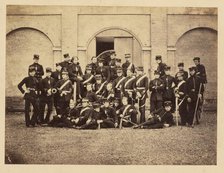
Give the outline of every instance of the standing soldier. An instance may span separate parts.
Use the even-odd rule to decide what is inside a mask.
[[[151,80],[149,86],[149,91],[151,91],[150,102],[150,112],[152,112],[162,107],[163,103],[163,98],[164,84],[163,80],[158,77],[160,77],[160,73],[157,71],[154,72],[155,79]]]
[[[126,62],[122,64],[123,72],[123,73],[126,78],[127,74],[127,70],[130,70],[133,74],[135,71],[135,67],[133,63],[131,61],[131,56],[128,52],[128,54],[125,54],[125,56]]]
[[[72,92],[73,88],[72,83],[69,79],[68,75],[68,71],[64,70],[62,72],[62,79],[58,81],[55,85],[55,89],[56,87],[58,94],[59,92],[59,97],[58,102],[60,103],[58,103],[60,111],[59,112],[60,115],[64,112],[69,105],[69,103],[72,98]]]
[[[70,63],[71,58],[70,57],[68,53],[67,53],[63,55],[64,57],[64,61],[60,63],[60,64],[62,68],[62,70],[67,70],[68,72],[68,67]]]
[[[56,63],[56,71],[52,72],[52,75],[51,76],[54,80],[55,84],[60,80],[62,79],[62,74],[61,72],[62,68],[60,64],[61,63]],[[56,92],[53,97],[55,98],[53,98],[54,102],[54,106],[56,110],[56,113],[58,116],[59,112],[59,107],[58,102],[59,98],[59,94],[60,93]]]
[[[160,78],[165,75],[165,70],[164,72],[166,65],[165,63],[162,63],[162,56],[161,55],[157,55],[156,58],[155,58],[158,65],[157,70],[158,71],[160,76],[159,75]]]
[[[187,104],[186,99],[186,83],[184,79],[184,74],[182,72],[178,72],[176,75],[177,79],[177,85],[175,89],[175,97],[178,97],[179,111],[179,112],[181,119],[181,125],[186,125],[187,119],[187,111],[186,106],[187,108],[186,102]]]
[[[190,76],[186,82],[186,90],[187,98],[188,112],[187,125],[189,125],[193,127],[194,114],[196,113],[198,109],[196,109],[197,99],[201,99],[202,98],[202,94],[204,90],[204,88],[202,84],[201,91],[200,93],[199,90],[201,82],[200,78],[196,75],[196,67],[190,67],[189,70]]]
[[[114,50],[110,56],[111,59],[109,63],[110,75],[110,81],[112,81],[116,79],[117,78],[116,67],[116,54]]]
[[[30,67],[29,70],[29,76],[24,78],[18,85],[18,89],[20,90],[23,95],[24,93],[25,107],[25,119],[26,125],[28,128],[31,124],[34,127],[37,122],[37,117],[39,113],[37,100],[38,96],[37,97],[38,85],[38,81],[35,76],[36,69],[34,67]],[[30,117],[29,113],[30,111],[30,105],[34,106],[33,107],[33,114],[31,120]],[[23,86],[25,84],[25,89],[24,91]]]
[[[162,75],[164,76],[160,79],[162,79],[165,86],[164,85],[163,99],[164,103],[166,101],[171,101],[172,103],[172,105],[175,105],[175,99],[174,90],[175,84],[176,82],[174,77],[170,75],[170,71],[171,67],[170,66],[166,66],[164,70],[165,71],[165,75]],[[171,112],[172,111],[174,111],[174,106],[172,108]]]
[[[103,59],[99,59],[99,65],[96,70],[96,74],[100,74],[102,77],[102,81],[104,82],[105,81],[109,82],[110,80],[110,71],[109,67],[103,65]]]
[[[95,57],[94,55],[91,59],[92,62],[89,64],[88,64],[91,68],[92,69],[91,72],[93,75],[96,75],[96,70],[98,66],[96,55]]]
[[[40,83],[41,92],[40,113],[40,123],[48,123],[50,119],[50,116],[52,112],[53,108],[53,94],[52,90],[54,86],[55,85],[54,80],[51,76],[52,72],[52,69],[48,67],[46,69],[46,76]],[[47,108],[48,108],[46,117],[44,116],[45,112],[45,107],[47,104]]]
[[[203,84],[206,84],[207,83],[207,79],[205,67],[203,64],[200,64],[200,57],[195,57],[193,60],[196,66],[196,74],[200,79]]]
[[[131,69],[127,70],[127,76],[124,80],[123,84],[122,85],[122,93],[124,93],[124,97],[125,95],[128,99],[128,103],[132,105],[136,104],[135,103],[136,94],[134,90],[134,89],[136,78],[133,74],[131,70],[129,70]]]
[[[142,66],[140,66],[136,68],[137,74],[135,85],[136,92],[136,96],[138,101],[138,107],[141,114],[140,120],[140,124],[141,123],[145,121],[145,104],[147,95],[148,85],[148,78],[145,73],[144,75],[143,72],[144,70]]]
[[[120,99],[122,98],[122,91],[121,91],[123,83],[126,77],[123,76],[122,68],[118,67],[120,68],[117,68],[117,75],[118,77],[114,80],[112,86],[115,94],[115,98],[116,97]]]
[[[35,54],[34,53],[33,61],[34,59],[34,63],[29,66],[29,70],[32,66],[35,70],[35,76],[39,82],[42,78],[42,77],[44,74],[43,66],[38,63],[39,61],[39,55]]]
[[[104,94],[105,96],[106,86],[107,81],[104,81],[102,84],[102,76],[99,74],[95,76],[96,83],[94,84],[93,85],[93,90],[97,96],[100,101],[103,97]]]
[[[179,70],[175,76],[175,77],[178,82],[177,78],[177,74],[180,72],[183,73],[183,80],[185,80],[185,82],[188,78],[188,72],[184,70],[184,63],[180,62],[182,63],[178,63],[178,68]]]
[[[92,69],[93,68],[89,65],[87,65],[86,68],[85,72],[86,71],[85,75],[83,75],[83,80],[81,84],[81,96],[84,97],[86,96],[86,91],[87,93],[86,86],[88,83],[93,84],[95,83],[95,79],[93,74],[91,73]]]

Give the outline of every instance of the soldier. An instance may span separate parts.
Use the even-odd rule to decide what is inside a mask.
[[[155,71],[154,73],[155,79],[151,80],[149,86],[149,91],[151,91],[150,102],[150,112],[152,112],[160,108],[160,106],[161,108],[163,103],[163,99],[162,95],[163,97],[164,86],[165,88],[163,80],[159,78],[160,74],[158,71]]]
[[[94,84],[93,85],[93,90],[97,96],[99,98],[97,99],[102,99],[105,94],[106,89],[106,85],[107,81],[104,81],[102,84],[102,76],[99,74],[95,76],[96,83]]]
[[[100,118],[98,119],[102,121],[100,122],[101,121],[97,121],[101,123],[101,127],[104,128],[114,128],[118,127],[118,120],[115,109],[114,108],[110,106],[110,102],[108,98],[107,100],[105,97],[104,101],[104,105],[102,109],[102,111],[105,113],[100,116],[102,117],[98,117]]]
[[[116,79],[117,78],[116,65],[116,55],[115,51],[113,51],[110,56],[109,69],[110,67],[110,81],[112,81]]]
[[[53,78],[51,77],[52,73],[52,69],[49,67],[47,67],[46,70],[46,76],[45,78],[41,80],[40,85],[41,91],[40,108],[40,123],[48,123],[50,119],[51,114],[53,109],[53,95],[52,90],[55,84],[55,82]],[[47,104],[47,112],[46,117],[44,116],[45,112],[45,107]]]
[[[64,57],[64,61],[60,63],[60,65],[62,68],[62,70],[67,70],[67,72],[69,68],[68,67],[70,64],[71,59],[68,53],[67,53],[63,55]]]
[[[142,66],[140,66],[136,68],[137,74],[135,85],[134,87],[136,91],[136,97],[138,101],[138,107],[141,114],[140,121],[140,123],[145,122],[145,104],[147,96],[148,84],[149,80],[148,82],[148,78],[145,73],[144,75],[143,72],[144,70]]]
[[[177,75],[179,72],[183,73],[183,80],[185,80],[185,82],[188,78],[188,72],[184,70],[184,63],[180,62],[182,63],[178,63],[178,68],[179,70],[175,76],[176,80],[177,81],[178,81],[177,76]]]
[[[62,74],[61,72],[62,68],[60,64],[61,63],[56,63],[56,71],[52,72],[52,75],[51,76],[54,80],[55,84],[60,80],[62,79]],[[56,114],[59,114],[59,107],[58,102],[59,98],[59,94],[57,91],[55,94],[54,92],[53,98],[54,102],[54,106],[56,110]]]
[[[126,62],[122,64],[123,72],[123,73],[126,78],[127,74],[127,70],[130,70],[133,74],[135,71],[135,67],[133,63],[131,61],[131,55],[129,54],[125,54],[125,56]]]
[[[118,68],[122,68],[121,61],[121,59],[120,58],[116,58],[115,61],[116,70]]]
[[[81,96],[81,81],[83,80],[82,76],[83,78],[83,74],[82,72],[81,65],[80,67],[78,60],[80,59],[76,56],[71,59],[73,59],[73,63],[71,63],[68,67],[69,73],[69,77],[71,81],[74,85],[75,82],[76,86],[76,99],[80,98],[79,99],[83,98]]]
[[[123,105],[120,110],[120,116],[119,114],[120,120],[119,128],[120,127],[121,129],[123,125],[125,127],[129,127],[135,125],[136,125],[137,119],[137,111],[135,107],[133,105],[129,104],[128,103],[128,97],[123,97],[122,100],[122,105]]]
[[[178,97],[179,111],[179,112],[181,119],[181,125],[186,125],[187,119],[187,111],[186,106],[187,108],[186,102],[187,104],[186,99],[186,83],[184,79],[184,73],[180,72],[179,71],[176,75],[177,79],[178,82],[176,87],[175,90],[175,97]]]
[[[164,103],[164,108],[162,107],[159,109],[151,113],[151,115],[149,119],[145,122],[138,125],[134,126],[134,128],[140,128],[155,129],[159,128],[168,127],[172,126],[174,124],[173,117],[172,112],[171,114],[172,105],[171,101],[167,101],[165,102]]]
[[[135,103],[136,94],[134,90],[136,78],[133,74],[131,70],[127,70],[127,77],[125,78],[123,83],[122,84],[122,93],[124,93],[124,97],[125,95],[128,99],[128,103],[132,105],[136,104]]]
[[[173,106],[172,109],[172,113],[175,109],[174,104],[175,106],[175,100],[174,89],[176,81],[174,77],[170,75],[170,71],[171,67],[170,66],[166,66],[164,70],[165,71],[165,75],[164,75],[160,78],[163,80],[164,86],[163,99],[164,103],[166,101],[171,101]]]
[[[39,113],[37,100],[38,96],[37,95],[38,85],[38,81],[35,76],[36,69],[34,67],[30,67],[29,70],[29,76],[24,78],[18,85],[18,89],[20,90],[23,95],[24,93],[25,107],[25,119],[26,125],[28,128],[31,124],[34,127],[37,122],[37,117]],[[30,117],[29,113],[30,111],[30,105],[34,106],[33,107],[33,114],[31,120]],[[25,89],[24,91],[23,86],[25,84]]]
[[[98,66],[97,60],[96,56],[93,56],[91,59],[92,62],[88,65],[91,67],[91,70],[92,68],[91,73],[94,75],[96,75],[96,70]]]
[[[165,75],[165,70],[164,72],[166,65],[165,63],[162,63],[162,56],[161,55],[157,55],[156,58],[155,58],[158,65],[157,70],[158,71],[160,76],[159,75],[160,78]]]
[[[122,94],[121,88],[125,79],[125,77],[124,77],[122,72],[122,68],[118,67],[120,68],[115,69],[117,70],[117,77],[113,82],[112,86],[115,94],[115,97],[120,98],[121,100]]]
[[[193,60],[196,66],[196,74],[200,79],[203,84],[206,84],[207,83],[207,79],[205,67],[204,65],[200,64],[200,57],[194,57],[194,59]]]
[[[90,65],[87,65],[86,68],[86,73],[83,77],[83,80],[80,87],[81,87],[81,96],[84,97],[86,96],[86,91],[87,93],[86,86],[88,83],[94,84],[95,83],[95,79],[93,74],[91,73],[92,69]]]
[[[186,82],[186,90],[187,100],[188,110],[187,127],[188,125],[193,127],[194,114],[195,114],[197,110],[195,110],[196,108],[197,98],[202,99],[202,94],[204,90],[204,86],[202,84],[201,88],[201,92],[199,92],[200,84],[201,84],[201,80],[196,74],[196,67],[190,67],[189,70],[190,76]]]
[[[87,93],[85,97],[89,100],[89,102],[92,107],[93,102],[97,101],[98,99],[98,98],[95,92],[94,93],[92,89],[92,85],[93,84],[89,83],[86,85]]]
[[[61,115],[63,111],[67,110],[66,109],[69,105],[69,103],[72,98],[72,92],[73,88],[72,83],[69,79],[68,75],[68,71],[64,70],[63,72],[62,70],[62,79],[58,81],[55,85],[55,87],[57,90],[57,91],[59,94],[58,104],[59,108],[59,114]]]
[[[114,91],[112,85],[112,83],[108,83],[106,86],[106,89],[104,93],[103,97],[107,99],[112,103],[114,101],[115,97]]]
[[[42,77],[44,74],[43,66],[38,63],[39,61],[39,55],[35,54],[34,55],[33,57],[34,63],[29,66],[29,69],[33,67],[35,70],[35,76],[39,82],[42,78]]]
[[[99,65],[96,70],[96,74],[100,74],[102,77],[102,81],[104,82],[105,81],[109,82],[110,80],[110,71],[109,67],[103,65],[103,59],[99,59]]]

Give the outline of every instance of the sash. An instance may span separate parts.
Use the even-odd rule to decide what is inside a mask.
[[[128,107],[129,109],[131,105],[127,105],[122,114],[125,115],[128,109]]]
[[[80,113],[80,117],[81,116],[83,112],[90,109],[91,108],[87,107],[83,109],[82,109]]]
[[[130,78],[125,84],[124,87],[125,89],[128,83],[129,84],[133,79],[134,81],[135,77]]]
[[[59,89],[60,90],[62,90],[70,81],[71,80],[67,80]]]
[[[131,69],[131,68],[133,64],[131,62],[128,67],[127,68],[127,69]]]
[[[106,81],[103,83],[102,84],[98,90],[96,91],[96,95],[101,91],[107,81]]]
[[[142,76],[137,80],[136,85],[140,84],[141,80],[142,80],[146,77],[148,76],[144,75]]]
[[[83,82],[83,84],[85,84],[89,82],[94,76],[92,74],[88,79]]]
[[[118,82],[115,87],[116,88],[118,88],[122,81],[124,81],[125,77],[122,77]]]
[[[178,82],[177,88],[179,89],[180,86],[186,82],[183,80],[179,83]]]

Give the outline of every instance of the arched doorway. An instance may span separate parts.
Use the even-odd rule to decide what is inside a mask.
[[[117,57],[121,58],[122,59],[122,63],[125,61],[124,54],[129,52],[132,56],[132,60],[135,65],[143,65],[142,58],[141,60],[142,54],[142,49],[141,45],[139,41],[134,34],[121,28],[106,28],[96,33],[89,41],[87,47],[87,55],[88,61],[89,63],[91,56],[96,56],[105,51],[114,49],[116,51]]]
[[[42,64],[44,68],[49,67],[53,67],[53,46],[51,42],[47,36],[43,33],[38,30],[30,28],[19,28],[7,34],[6,39],[6,96],[8,97],[21,96],[21,94],[17,88],[18,83],[26,76],[28,75],[28,66],[33,63],[33,54],[36,54],[35,53],[40,55],[40,64]]]
[[[181,36],[178,40],[176,44],[175,62],[175,66],[176,68],[178,62],[184,62],[186,70],[188,70],[188,66],[189,67],[194,65],[193,61],[193,57],[198,56],[201,58],[201,63],[205,65],[207,73],[207,78],[208,82],[206,92],[206,98],[209,99],[216,99],[217,97],[217,31],[214,30],[209,28],[196,28],[187,32]]]

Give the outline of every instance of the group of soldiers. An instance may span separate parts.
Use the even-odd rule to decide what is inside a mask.
[[[194,120],[195,109],[199,109],[198,100],[203,100],[204,85],[207,83],[205,68],[200,62],[200,57],[194,57],[195,66],[189,68],[190,77],[188,77],[188,72],[184,70],[184,63],[178,63],[179,70],[174,77],[170,75],[171,67],[162,62],[162,56],[156,56],[156,61],[158,65],[157,70],[154,71],[154,79],[150,80],[144,72],[143,66],[135,66],[131,61],[131,54],[125,54],[125,58],[126,62],[122,64],[121,59],[116,57],[116,53],[114,50],[107,59],[94,57],[90,58],[92,62],[86,66],[84,73],[79,63],[79,58],[75,56],[71,58],[68,54],[64,54],[64,61],[56,64],[56,70],[54,71],[48,67],[45,69],[46,75],[43,79],[44,71],[43,66],[39,64],[39,55],[35,54],[33,58],[34,62],[28,69],[28,76],[23,79],[18,85],[19,90],[24,94],[25,104],[25,121],[27,127],[34,127],[39,124],[57,127],[69,127],[79,129],[118,128],[126,127],[143,128],[159,128],[168,127],[174,124],[173,118],[173,114],[177,107],[181,118],[181,125],[193,126]],[[146,98],[150,96],[150,117],[146,120],[145,114]],[[54,105],[57,114],[51,118]],[[33,108],[33,114],[30,119],[31,104]],[[47,105],[47,111],[44,110]]]

